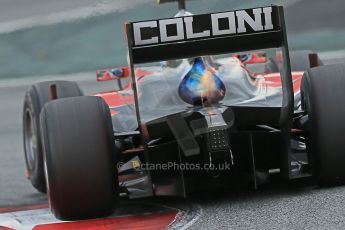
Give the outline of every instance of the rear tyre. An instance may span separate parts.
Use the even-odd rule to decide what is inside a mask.
[[[27,91],[25,95],[23,110],[23,138],[25,158],[27,173],[28,178],[36,189],[42,193],[46,193],[46,185],[44,176],[42,148],[40,130],[40,122],[39,118],[42,107],[50,100],[50,85],[56,85],[57,93],[60,98],[76,96],[81,96],[82,92],[75,82],[61,81],[48,81],[46,82],[42,82],[31,86]]]
[[[303,94],[302,103],[303,107],[308,111],[309,120],[310,142],[308,146],[309,154],[312,164],[313,172],[320,186],[332,186],[345,184],[345,149],[343,145],[345,142],[345,137],[344,133],[345,127],[345,106],[344,102],[345,94],[345,64],[332,65],[313,68],[306,72],[303,78],[302,85],[302,90]]]
[[[60,219],[67,220],[91,218],[101,217],[111,214],[118,194],[118,184],[116,164],[116,152],[111,118],[109,108],[102,98],[89,96],[85,96],[56,100],[46,104],[41,113],[41,133],[43,138],[44,156],[48,189],[48,195],[51,209],[55,216]]]

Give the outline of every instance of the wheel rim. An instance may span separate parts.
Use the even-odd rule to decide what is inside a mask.
[[[37,155],[37,138],[34,125],[34,121],[33,121],[31,112],[27,109],[25,116],[25,126],[24,139],[25,151],[27,162],[27,164],[30,171],[34,168],[35,162]]]

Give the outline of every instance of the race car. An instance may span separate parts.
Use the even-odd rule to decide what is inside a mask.
[[[286,180],[310,177],[320,186],[344,185],[345,179],[345,155],[342,145],[345,141],[342,130],[345,126],[345,106],[343,102],[345,79],[345,64],[324,66],[318,55],[309,51],[295,51],[289,52],[285,27],[283,6],[269,6],[258,8],[199,15],[181,14],[173,18],[126,23],[126,35],[128,43],[128,66],[97,71],[97,81],[117,81],[118,87],[111,91],[85,97],[76,83],[65,81],[51,81],[35,84],[29,88],[24,99],[23,128],[24,146],[28,177],[35,188],[48,194],[51,209],[57,218],[67,220],[99,217],[110,215],[121,197],[137,198],[153,196],[173,196],[186,197],[199,189],[205,189],[224,184],[234,187],[245,185],[256,189],[274,175]]]

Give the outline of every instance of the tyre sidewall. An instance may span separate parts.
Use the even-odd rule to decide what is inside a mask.
[[[31,87],[27,92],[25,96],[24,104],[23,123],[23,130],[27,129],[26,128],[25,119],[26,121],[27,112],[31,114],[33,125],[32,124],[33,131],[36,135],[37,147],[36,155],[33,162],[31,168],[29,161],[26,151],[25,144],[25,135],[23,135],[23,140],[25,155],[25,160],[27,171],[28,177],[34,187],[41,192],[46,192],[46,187],[43,166],[43,158],[42,143],[40,131],[40,118],[39,120],[40,112],[42,107],[38,98],[38,94],[35,88]]]

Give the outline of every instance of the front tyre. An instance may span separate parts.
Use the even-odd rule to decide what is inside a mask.
[[[310,59],[310,55],[314,53],[313,52],[309,50],[294,50],[296,51],[291,51],[289,52],[290,56],[290,59],[291,71],[304,71],[304,72],[311,68],[312,63],[311,63]],[[265,66],[265,72],[269,73],[272,72],[279,72],[279,64],[276,60],[276,59],[269,58]],[[321,60],[317,54],[318,64],[318,65],[322,66],[323,64]]]
[[[104,216],[111,214],[118,195],[118,184],[116,164],[116,154],[112,124],[109,108],[102,98],[90,96],[84,96],[57,100],[46,104],[41,113],[41,133],[43,138],[44,158],[48,189],[48,194],[51,210],[57,218],[66,220],[92,218]]]

